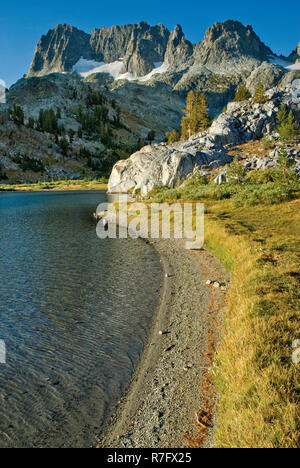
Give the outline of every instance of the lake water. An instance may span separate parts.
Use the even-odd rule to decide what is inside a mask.
[[[0,339],[6,342],[7,364],[0,364],[0,447],[89,447],[97,445],[103,424],[111,414],[112,408],[126,390],[142,352],[159,299],[162,277],[160,262],[151,247],[141,240],[123,239],[97,239],[96,224],[91,216],[100,202],[106,201],[105,192],[10,193],[0,194]]]

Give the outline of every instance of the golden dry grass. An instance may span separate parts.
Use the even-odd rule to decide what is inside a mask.
[[[0,192],[11,191],[18,191],[22,192],[35,191],[56,191],[79,190],[107,190],[107,184],[100,182],[96,180],[89,180],[85,179],[83,180],[55,181],[49,182],[41,182],[33,184],[24,184],[8,185],[6,184],[0,185]]]
[[[230,202],[220,202],[210,206],[206,221],[206,247],[215,254],[232,273],[232,281],[226,309],[224,334],[215,365],[215,380],[220,396],[220,403],[218,413],[218,426],[215,436],[216,447],[263,447],[267,448],[299,446],[299,366],[292,362],[292,342],[300,337],[299,316],[300,282],[300,200],[275,206],[235,209]]]

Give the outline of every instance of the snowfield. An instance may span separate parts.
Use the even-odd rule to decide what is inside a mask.
[[[123,65],[123,61],[117,61],[107,64],[103,62],[98,62],[91,60],[87,60],[82,58],[74,65],[73,70],[85,78],[90,75],[96,73],[106,73],[110,74],[113,78],[117,78],[120,74]]]
[[[163,73],[168,70],[168,64],[160,62],[154,63],[154,68],[151,72],[144,76],[138,77],[128,72],[121,74],[121,71],[123,66],[123,62],[121,59],[117,61],[110,63],[99,62],[92,60],[88,60],[80,58],[78,62],[73,66],[73,71],[77,73],[84,78],[92,74],[97,73],[107,73],[111,75],[115,80],[120,80],[125,79],[129,81],[148,81],[153,75]]]
[[[300,70],[300,61],[299,63],[297,62],[293,64],[292,63],[282,59],[275,57],[269,60],[270,63],[281,66],[286,69],[291,71],[296,70]]]

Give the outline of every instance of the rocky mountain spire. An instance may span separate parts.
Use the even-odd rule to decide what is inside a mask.
[[[294,62],[300,62],[300,41],[295,51],[293,51],[291,55],[287,58],[290,58],[288,59]]]
[[[192,56],[194,51],[193,46],[185,37],[181,26],[177,24],[174,30],[170,35],[165,56],[165,62],[170,65],[175,64],[181,63],[180,64],[187,62]]]
[[[42,36],[36,48],[34,56],[29,69],[28,76],[39,76],[55,72],[67,72],[72,70],[72,66],[82,57],[86,59],[93,59],[93,52],[90,45],[90,35],[70,25],[62,24],[56,26],[53,30],[49,30],[47,34]]]

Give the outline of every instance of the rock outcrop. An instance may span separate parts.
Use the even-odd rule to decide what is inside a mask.
[[[150,26],[147,22],[142,22],[136,25],[115,26],[108,28],[95,29],[92,33],[90,43],[93,51],[97,60],[109,63],[119,60],[123,60],[123,73],[129,72],[135,76],[143,76],[150,72],[154,67],[155,63],[163,62],[166,49],[170,33],[163,25]]]
[[[162,185],[172,188],[178,185],[190,174],[196,169],[203,171],[210,175],[212,169],[223,166],[231,162],[233,158],[228,155],[228,149],[235,145],[239,145],[243,143],[261,138],[265,134],[271,134],[277,126],[276,117],[280,105],[283,99],[289,107],[293,105],[293,98],[289,89],[283,93],[279,88],[274,88],[265,93],[269,99],[263,104],[256,104],[251,100],[237,103],[233,102],[228,105],[227,111],[221,114],[213,123],[208,131],[194,135],[189,140],[171,145],[163,144],[148,146],[133,154],[129,159],[120,161],[113,168],[109,181],[108,188],[109,192],[125,192],[140,189],[142,195],[146,195],[155,185]],[[221,177],[216,179],[217,184],[222,182],[227,175],[223,170]]]
[[[290,56],[289,55],[289,60],[295,62],[299,63],[300,61],[300,41],[295,51],[294,50]]]
[[[246,81],[246,85],[250,92],[254,94],[259,84],[262,83],[265,89],[270,89],[278,85],[280,81],[286,73],[285,69],[276,65],[267,62],[263,62],[260,66],[253,71]]]
[[[27,76],[40,76],[55,72],[71,72],[73,67],[80,58],[108,63],[119,61],[123,61],[123,72],[129,72],[136,76],[143,76],[153,69],[156,62],[163,62],[170,34],[167,28],[162,25],[151,26],[145,22],[133,25],[115,26],[107,28],[94,29],[91,35],[85,33],[69,25],[59,25],[42,37],[38,44]]]
[[[175,29],[170,35],[165,54],[164,61],[170,66],[181,66],[184,64],[191,64],[191,60],[193,56],[194,50],[192,43],[188,41],[185,37],[182,29],[180,25],[176,25]]]

